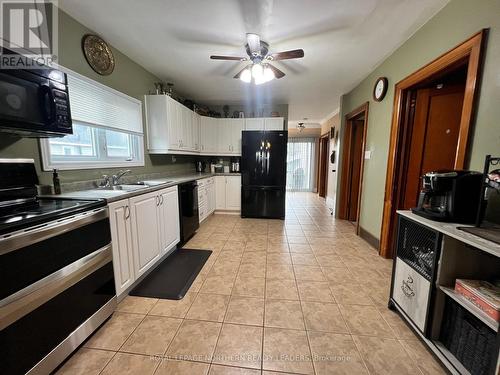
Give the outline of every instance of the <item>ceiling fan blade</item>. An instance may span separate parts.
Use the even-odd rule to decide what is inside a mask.
[[[233,78],[238,79],[239,79],[241,75],[248,67],[246,65],[246,67],[239,71]]]
[[[283,72],[279,69],[270,64],[267,64],[271,70],[272,70],[274,74],[276,79],[279,79],[285,76],[285,73]]]
[[[304,57],[304,53],[303,49],[295,49],[297,50],[293,50],[275,53],[270,55],[270,59],[273,60],[282,60],[300,58]]]
[[[210,59],[219,60],[229,60],[240,61],[244,61],[248,59],[246,57],[230,56],[212,55],[211,54]]]
[[[252,54],[260,54],[261,51],[260,36],[256,34],[252,33],[248,33],[246,34],[247,38],[247,42],[249,49]]]

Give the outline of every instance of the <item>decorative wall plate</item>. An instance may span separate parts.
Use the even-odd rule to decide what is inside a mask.
[[[115,60],[112,52],[108,44],[103,39],[96,35],[88,34],[83,36],[82,41],[82,47],[86,60],[94,71],[101,75],[108,75],[113,72],[115,65]]]

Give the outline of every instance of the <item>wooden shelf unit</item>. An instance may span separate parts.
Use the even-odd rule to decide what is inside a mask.
[[[476,317],[489,328],[496,332],[497,350],[496,367],[492,366],[490,375],[496,375],[496,369],[500,368],[500,357],[498,352],[500,340],[499,323],[490,317],[466,298],[454,291],[455,279],[478,279],[483,280],[500,279],[500,245],[485,240],[457,229],[459,224],[435,222],[416,215],[409,211],[398,211],[398,214],[404,217],[442,234],[441,246],[436,275],[433,287],[432,307],[427,314],[431,323],[426,335],[419,331],[416,326],[396,304],[396,308],[434,354],[440,359],[443,364],[452,374],[471,374],[460,362],[440,341],[440,333],[446,298],[450,298],[470,313]]]

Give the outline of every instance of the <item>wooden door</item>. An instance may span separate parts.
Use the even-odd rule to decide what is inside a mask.
[[[410,136],[410,145],[402,206],[401,209],[409,209],[416,206],[421,185],[421,176],[427,172],[445,169],[453,169],[454,167],[458,143],[463,102],[465,89],[464,85],[454,85],[446,88],[425,88],[417,90],[415,102],[415,113]]]
[[[328,165],[328,156],[329,152],[328,147],[328,141],[329,139],[327,135],[320,138],[319,145],[319,151],[318,174],[318,195],[321,197],[326,197],[327,191]]]
[[[353,120],[351,123],[351,143],[349,161],[350,159],[349,172],[349,185],[348,208],[348,212],[347,216],[349,221],[357,221],[358,203],[360,183],[363,152],[363,130],[364,120]]]

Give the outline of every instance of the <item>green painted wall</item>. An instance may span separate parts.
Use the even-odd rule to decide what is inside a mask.
[[[110,76],[101,76],[94,72],[86,62],[81,49],[81,39],[83,35],[93,32],[65,13],[60,10],[59,15],[59,44],[60,64],[65,67],[138,99],[143,100],[143,95],[154,88],[153,82],[159,79],[126,56],[113,48],[113,52],[116,62],[115,70]],[[0,158],[34,158],[41,183],[51,184],[51,172],[42,172],[38,140],[34,139],[22,139],[2,134],[0,138]],[[145,166],[131,168],[135,174],[154,172],[181,171],[194,170],[194,156],[176,156],[177,162],[173,164],[171,155],[150,155],[145,153]],[[111,170],[97,169],[86,170],[60,171],[61,182],[69,182],[93,179],[99,178],[103,174],[109,174]]]
[[[475,126],[471,146],[470,169],[481,170],[485,155],[489,153],[499,155],[500,151],[500,0],[452,0],[443,9],[380,65],[352,91],[343,96],[341,118],[345,121],[345,115],[366,101],[370,101],[367,141],[367,150],[373,151],[371,160],[365,160],[360,226],[379,239],[381,225],[389,141],[394,93],[394,85],[399,81],[484,28],[490,28]],[[378,104],[372,100],[372,91],[375,81],[378,76],[386,76],[389,80],[389,88],[386,98]]]

